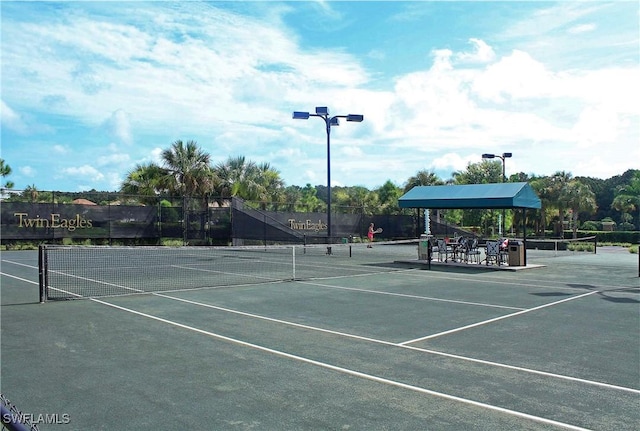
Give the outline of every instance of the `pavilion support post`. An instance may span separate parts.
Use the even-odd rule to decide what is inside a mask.
[[[524,246],[523,254],[524,266],[528,265],[527,264],[527,254],[526,239],[527,235],[526,230],[526,208],[522,208],[522,217],[523,223],[522,227],[523,229],[523,248]]]

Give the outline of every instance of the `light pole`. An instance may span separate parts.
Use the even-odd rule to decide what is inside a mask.
[[[331,181],[330,158],[330,136],[331,126],[339,126],[339,118],[346,118],[346,121],[351,122],[362,122],[365,116],[355,114],[330,116],[329,111],[327,107],[315,107],[315,115],[308,112],[294,111],[293,114],[293,119],[302,119],[306,120],[310,117],[318,117],[325,121],[326,126],[327,146],[327,188],[328,192],[327,201],[327,232],[329,245],[331,242],[332,233],[331,212]],[[331,253],[331,249],[329,246],[326,252]]]
[[[501,159],[502,163],[502,178],[501,182],[504,183],[506,182],[505,167],[505,158],[512,158],[512,153],[502,153],[502,155],[490,154],[486,153],[481,155],[483,159],[490,159],[497,158]],[[502,218],[500,226],[501,231],[500,233],[504,232],[505,218],[505,209],[503,209],[502,214]]]

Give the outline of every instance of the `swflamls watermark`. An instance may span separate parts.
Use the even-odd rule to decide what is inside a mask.
[[[36,425],[44,424],[49,425],[60,425],[69,424],[71,421],[71,416],[67,413],[60,414],[56,413],[51,414],[47,413],[35,414],[31,413],[7,412],[1,415],[0,419],[3,424],[21,423],[25,424],[26,423]]]

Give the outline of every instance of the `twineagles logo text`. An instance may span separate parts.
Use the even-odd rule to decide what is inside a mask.
[[[34,218],[30,218],[28,213],[14,213],[14,215],[18,220],[18,228],[53,228],[66,229],[71,232],[75,231],[77,229],[93,228],[92,220],[87,219],[78,214],[73,218],[62,218],[60,214],[56,214],[52,213],[48,218],[42,218],[38,215]]]
[[[316,223],[310,220],[306,220],[303,222],[299,222],[294,219],[288,219],[290,229],[295,230],[311,230],[316,232],[327,229],[327,225],[320,220]]]

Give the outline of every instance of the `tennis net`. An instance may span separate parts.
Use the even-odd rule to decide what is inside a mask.
[[[597,253],[597,245],[596,236],[573,239],[527,239],[527,248],[531,250],[551,252],[554,253],[545,253],[541,255],[547,256],[551,255],[556,256],[560,256],[578,252],[589,253]]]
[[[418,239],[374,243],[371,249],[365,244],[352,244],[222,247],[81,246],[44,245],[39,248],[40,301],[135,294],[176,290],[208,288],[333,277],[340,277],[398,270],[397,260],[417,259]]]

